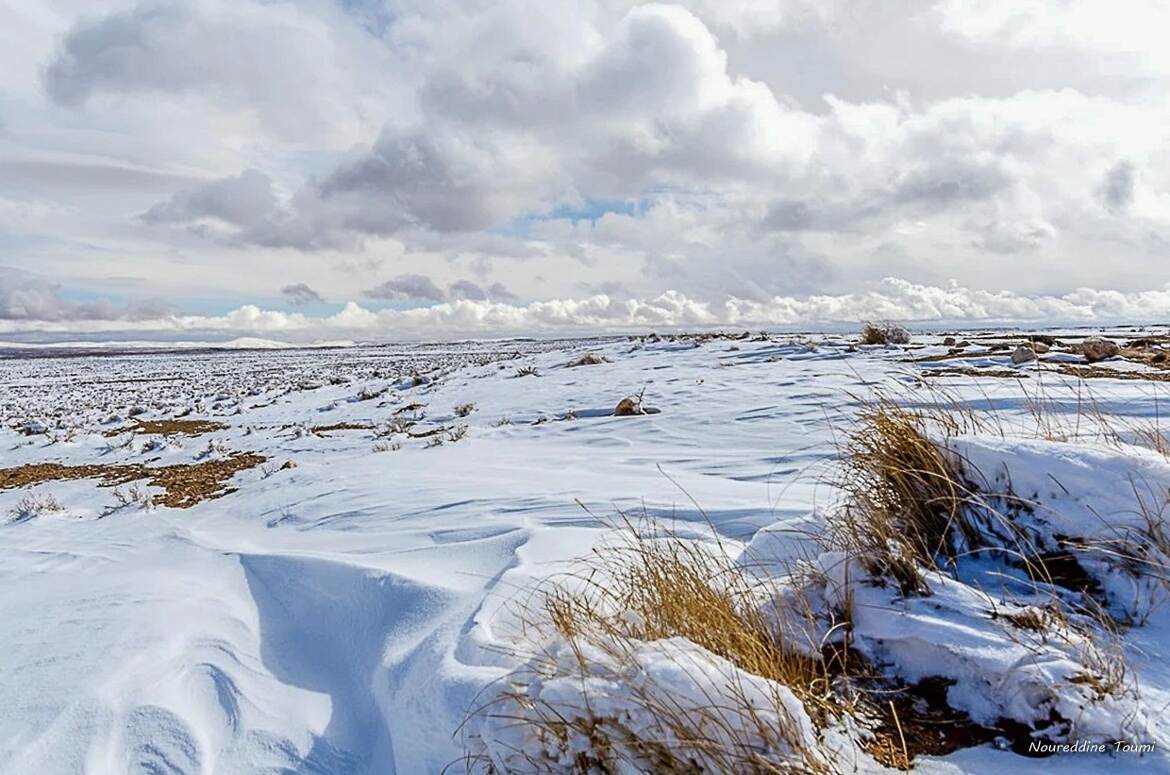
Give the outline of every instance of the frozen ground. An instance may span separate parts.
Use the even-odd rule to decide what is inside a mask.
[[[732,547],[792,551],[788,528],[817,526],[816,507],[831,507],[836,434],[877,386],[910,402],[935,402],[940,384],[971,405],[992,406],[1009,432],[1036,424],[1037,395],[1050,415],[1073,415],[1090,400],[1099,411],[1153,427],[1167,407],[1159,382],[1097,378],[1081,381],[1010,360],[1010,348],[962,360],[969,370],[1017,371],[1022,379],[966,374],[922,377],[923,371],[955,363],[908,360],[948,352],[941,335],[916,338],[925,348],[852,347],[850,337],[575,341],[155,354],[0,359],[0,468],[37,463],[178,465],[256,451],[268,461],[235,474],[234,492],[182,509],[146,505],[92,479],[55,480],[0,492],[0,773],[431,773],[459,760],[463,750],[455,731],[480,691],[517,664],[502,653],[508,598],[603,539],[620,510],[653,516],[701,539],[713,525]],[[1036,666],[989,621],[974,587],[938,578],[932,596],[891,616],[875,588],[857,627],[870,656],[909,681],[940,673],[960,681],[951,701],[973,716],[1028,718],[1076,658],[1062,651]],[[1108,448],[1088,438],[1045,443],[968,439],[963,451],[988,472],[1010,464],[1073,526],[1124,519],[1133,509],[1122,485],[1135,470],[1158,489],[1170,485],[1170,468],[1159,454],[1138,447]],[[1088,708],[1080,731],[1097,740],[1128,731],[1163,748],[1148,756],[1061,755],[1042,762],[1052,772],[1169,771],[1170,646],[1164,605],[1127,632],[1125,644],[1136,693]],[[1034,771],[1035,761],[988,744],[917,764],[925,772]],[[227,427],[200,435],[132,433],[132,421],[175,419],[213,420]],[[640,394],[659,414],[611,417],[620,398]],[[607,363],[567,368],[587,351],[605,355]],[[1099,368],[1155,369],[1108,360]],[[1046,486],[1049,465],[1066,488]],[[61,508],[29,508],[51,496]]]

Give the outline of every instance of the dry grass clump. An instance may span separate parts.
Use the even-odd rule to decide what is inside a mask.
[[[919,568],[938,569],[940,558],[953,562],[960,553],[980,543],[979,533],[969,520],[969,510],[975,491],[968,481],[958,458],[928,437],[929,419],[921,413],[881,400],[862,412],[860,421],[847,438],[842,451],[843,469],[839,482],[846,501],[829,522],[827,544],[857,556],[869,572],[877,576],[895,579],[905,593],[924,589]]]
[[[661,411],[656,408],[648,406],[644,403],[645,387],[640,392],[635,395],[626,397],[620,400],[613,412],[613,416],[621,417],[628,416],[638,416],[652,414],[657,414]]]
[[[588,352],[577,359],[566,364],[566,367],[571,368],[592,365],[599,365],[611,362],[609,358],[602,354],[592,352]]]
[[[820,644],[811,642],[812,623],[807,631],[784,632],[760,603],[767,599],[779,599],[772,588],[764,586],[717,549],[700,542],[685,541],[656,531],[648,536],[630,526],[625,541],[596,551],[608,578],[589,577],[581,589],[570,593],[560,586],[544,596],[544,608],[559,634],[570,639],[582,634],[602,633],[608,636],[649,641],[681,636],[747,671],[787,685],[805,699],[820,700],[828,696],[828,676],[822,659],[808,656],[810,652],[818,653]]]
[[[891,344],[900,345],[909,344],[911,340],[910,332],[898,323],[889,320],[877,322],[868,322],[864,324],[861,333],[861,343],[868,345],[884,345]]]
[[[489,729],[518,725],[550,747],[575,752],[573,762],[525,755],[525,772],[608,773],[643,771],[662,773],[736,772],[777,774],[830,772],[826,762],[793,712],[794,707],[820,723],[841,712],[830,664],[813,638],[814,624],[802,610],[784,627],[762,602],[781,598],[716,547],[653,532],[649,535],[629,525],[622,541],[596,550],[587,566],[566,580],[541,586],[522,617],[526,640],[569,647],[571,657],[545,649],[522,670],[509,677],[510,686],[487,704],[474,710],[470,719],[489,720]],[[771,692],[741,683],[732,667],[720,674],[721,691],[697,704],[664,696],[658,688],[627,673],[637,674],[646,644],[674,644],[682,637],[731,666],[773,682]],[[559,703],[555,707],[529,691],[534,683],[567,676],[585,681],[602,675],[629,691],[624,712],[593,704],[570,713]],[[469,755],[468,770],[489,773],[505,772],[487,753]],[[702,687],[710,664],[695,665],[695,684]],[[678,666],[689,672],[688,657],[681,651]]]

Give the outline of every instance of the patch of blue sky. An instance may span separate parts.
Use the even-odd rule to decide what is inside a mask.
[[[495,230],[496,233],[514,237],[527,238],[531,236],[534,226],[539,223],[558,220],[568,220],[573,222],[588,221],[593,224],[606,215],[611,214],[639,217],[652,206],[653,200],[648,197],[630,200],[610,199],[587,199],[580,203],[562,204],[542,213],[530,213],[517,217],[505,227]]]

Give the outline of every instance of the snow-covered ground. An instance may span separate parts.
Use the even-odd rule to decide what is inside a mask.
[[[954,401],[993,410],[1003,433],[959,439],[960,453],[988,477],[1010,476],[1016,491],[1037,502],[1035,535],[1110,536],[1136,519],[1135,482],[1164,498],[1170,485],[1170,464],[1138,435],[1106,443],[1076,422],[1088,404],[1128,428],[1153,428],[1170,407],[1158,382],[1094,378],[1083,382],[1030,363],[1012,364],[1010,348],[961,361],[964,368],[1018,371],[1020,379],[968,374],[922,377],[925,370],[956,364],[909,359],[948,352],[941,335],[916,337],[914,347],[854,347],[851,337],[750,338],[606,340],[31,358],[0,360],[0,469],[39,463],[170,466],[258,452],[267,462],[236,473],[228,493],[184,509],[153,506],[92,478],[47,481],[0,492],[0,773],[429,773],[462,768],[463,738],[455,732],[483,690],[520,664],[510,643],[509,600],[609,536],[620,512],[644,514],[702,541],[717,529],[726,547],[760,556],[793,555],[837,497],[830,480],[842,430],[877,389],[908,403],[937,403],[942,385]],[[1122,588],[1129,576],[1103,568],[1109,600],[1138,619],[1122,635],[1128,672],[1124,690],[1100,702],[1066,683],[1086,659],[1074,642],[1029,649],[987,613],[1003,600],[1004,569],[985,567],[977,578],[930,577],[931,596],[900,600],[889,587],[854,585],[856,639],[865,656],[907,682],[942,674],[954,681],[948,700],[976,720],[1038,722],[1051,711],[1075,722],[1071,736],[1100,741],[1124,737],[1156,744],[1153,754],[1062,754],[1042,761],[1052,772],[1170,772],[1170,621],[1157,589]],[[1037,761],[986,744],[916,763],[928,772],[1033,772]],[[131,433],[133,421],[209,419],[226,427],[199,435]],[[659,413],[615,418],[619,399],[638,395]],[[651,666],[677,661],[689,644],[647,646]],[[1036,439],[1035,425],[1069,419],[1067,438]],[[683,692],[676,675],[648,669],[668,692]],[[567,365],[591,351],[607,360],[574,368]],[[863,757],[852,760],[861,769],[881,769]],[[1138,368],[1108,360],[1101,368]]]

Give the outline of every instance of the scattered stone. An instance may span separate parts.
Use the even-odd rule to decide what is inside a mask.
[[[622,399],[616,407],[613,413],[614,416],[632,416],[646,414],[641,406],[641,402],[633,398],[628,397]]]
[[[1020,344],[1016,349],[1011,356],[1012,363],[1017,365],[1035,360],[1038,356],[1029,345]]]
[[[1086,361],[1092,363],[1110,358],[1115,357],[1119,354],[1120,350],[1119,346],[1113,341],[1100,337],[1093,336],[1085,339],[1081,345],[1081,351]]]
[[[33,420],[25,423],[21,429],[21,433],[26,436],[47,434],[50,429],[47,424],[39,420]]]

